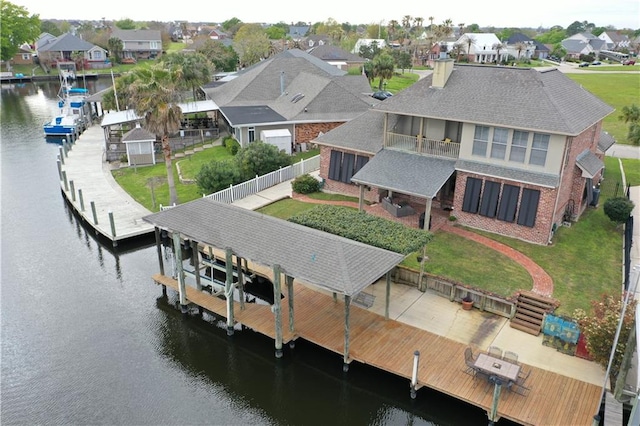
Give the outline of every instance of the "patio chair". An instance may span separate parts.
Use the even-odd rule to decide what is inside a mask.
[[[475,366],[474,367],[475,357],[474,359],[472,348],[468,347],[467,347],[464,354],[465,358],[465,362],[466,366],[465,373],[469,374],[475,377],[477,373],[477,370]]]
[[[498,358],[502,358],[502,349],[498,347],[494,346],[489,346],[487,352],[490,356]]]
[[[511,363],[516,364],[518,363],[518,354],[514,352],[510,351],[505,351],[502,357],[503,360]]]
[[[531,373],[531,370],[525,370],[522,368],[521,368],[519,373],[518,374],[517,383],[524,384],[524,383],[528,378]]]

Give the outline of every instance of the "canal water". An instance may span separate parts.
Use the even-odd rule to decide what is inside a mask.
[[[1,109],[1,377],[1,421],[3,425],[90,425],[193,425],[197,424],[230,425],[487,425],[485,412],[427,389],[420,389],[416,400],[410,400],[409,382],[355,362],[348,373],[342,373],[342,357],[308,343],[298,342],[294,349],[286,347],[283,359],[275,360],[273,341],[250,331],[242,331],[229,338],[219,320],[211,317],[184,316],[175,308],[177,300],[170,290],[167,298],[149,277],[158,271],[155,247],[149,244],[113,250],[110,245],[101,245],[68,208],[60,192],[56,161],[59,146],[43,140],[42,124],[54,114],[58,85],[52,82],[2,86]],[[111,84],[109,79],[86,82],[91,94]],[[452,360],[452,368],[462,368],[462,360]]]

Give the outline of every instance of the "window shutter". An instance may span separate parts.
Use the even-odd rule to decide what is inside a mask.
[[[356,163],[354,171],[354,174],[358,172],[362,167],[368,163],[369,159],[369,157],[363,156],[357,156],[356,159]]]
[[[467,178],[467,179],[462,209],[465,212],[473,213],[477,213],[480,199],[480,195],[482,183],[482,180],[470,177]]]
[[[492,218],[496,216],[501,184],[497,182],[485,181],[484,192],[483,190],[482,200],[479,213],[484,216]]]
[[[503,191],[497,218],[504,221],[510,222],[514,222],[516,217],[516,212],[520,190],[520,188],[512,185],[508,185],[504,184]]]
[[[340,180],[345,183],[350,183],[352,177],[354,173],[354,169],[355,155],[350,153],[343,153],[343,161],[341,173]]]
[[[538,206],[540,195],[540,191],[528,189],[523,190],[522,200],[518,217],[517,223],[524,226],[531,227],[535,226],[535,220],[537,213]]]
[[[342,152],[334,150],[332,150],[330,158],[329,175],[328,174],[329,179],[336,180],[340,180],[340,172],[342,160]]]

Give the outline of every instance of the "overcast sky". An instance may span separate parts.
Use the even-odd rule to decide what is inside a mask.
[[[153,2],[135,0],[81,1],[63,2],[48,0],[8,0],[13,3],[24,7],[32,14],[39,14],[41,19],[86,20],[117,20],[129,18],[135,21],[164,21],[185,20],[191,22],[221,22],[236,17],[247,23],[255,22],[276,23],[281,21],[289,24],[293,22],[320,22],[332,18],[340,23],[347,22],[354,24],[386,23],[393,18],[401,23],[403,16],[422,17],[427,26],[432,15],[435,23],[440,23],[446,19],[451,19],[454,25],[476,23],[482,27],[548,27],[559,25],[565,28],[576,20],[593,22],[597,26],[613,25],[617,28],[640,28],[640,0],[582,0],[578,2],[563,0],[541,0],[529,2],[516,2],[507,0],[422,2],[405,2],[396,10],[394,2],[363,2],[351,0],[313,0],[309,1],[275,0],[244,0],[220,2],[209,0],[172,1],[158,0]]]

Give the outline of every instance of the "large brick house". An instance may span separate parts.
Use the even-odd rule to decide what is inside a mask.
[[[321,174],[327,191],[355,195],[372,202],[401,200],[422,206],[424,226],[428,227],[432,207],[451,209],[459,224],[540,244],[548,244],[558,226],[567,221],[575,221],[589,205],[596,203],[599,194],[596,188],[602,174],[604,153],[615,141],[602,130],[602,120],[614,110],[555,69],[543,70],[467,65],[455,65],[450,59],[436,60],[434,73],[376,106],[361,116],[314,140],[321,148]]]
[[[243,147],[260,138],[263,131],[288,130],[295,150],[318,136],[360,115],[369,109],[375,101],[370,95],[371,91],[367,78],[361,74],[351,75],[324,61],[298,49],[291,49],[267,59],[237,73],[235,77],[228,81],[203,88],[207,98],[213,100],[219,108],[220,126],[231,133]]]

